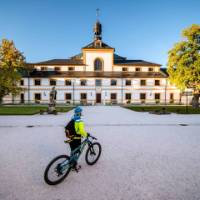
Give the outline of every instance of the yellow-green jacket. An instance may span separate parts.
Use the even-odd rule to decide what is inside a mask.
[[[87,137],[88,134],[87,133],[85,130],[85,126],[84,122],[80,119],[81,120],[76,120],[75,123],[75,130],[77,134],[77,135],[81,135],[80,136],[76,136],[72,139],[81,139],[81,136],[83,137]]]

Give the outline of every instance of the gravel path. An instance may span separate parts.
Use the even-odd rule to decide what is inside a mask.
[[[94,107],[84,107],[84,119],[87,125],[86,129],[97,137],[103,148],[102,156],[96,165],[90,167],[85,163],[83,155],[80,161],[82,168],[79,173],[72,172],[66,180],[59,185],[51,187],[44,183],[43,178],[44,169],[50,160],[57,155],[65,153],[69,153],[69,147],[63,143],[64,138],[63,127],[72,115],[72,111],[66,114],[60,114],[56,116],[41,115],[27,116],[0,116],[0,200],[95,200],[200,200],[200,115],[178,115],[174,114],[162,116],[135,112],[115,106],[111,107],[98,106]]]

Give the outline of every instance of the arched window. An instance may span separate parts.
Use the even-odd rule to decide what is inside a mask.
[[[94,62],[94,71],[102,71],[103,69],[103,63],[98,57]]]

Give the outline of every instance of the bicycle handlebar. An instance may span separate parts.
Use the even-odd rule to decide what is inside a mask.
[[[88,134],[88,139],[89,137],[95,140],[97,140],[97,138],[93,136],[89,133]]]

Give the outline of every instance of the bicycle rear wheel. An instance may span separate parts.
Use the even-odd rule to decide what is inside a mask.
[[[101,147],[100,143],[96,142],[94,143],[92,143],[88,148],[86,152],[85,159],[87,164],[90,165],[94,165],[98,160],[101,154]]]
[[[65,155],[62,155],[58,156],[51,161],[46,168],[45,172],[44,173],[44,179],[46,183],[50,185],[54,185],[58,184],[64,180],[67,176],[69,173],[71,169],[71,166],[69,162],[70,158],[69,156]]]

